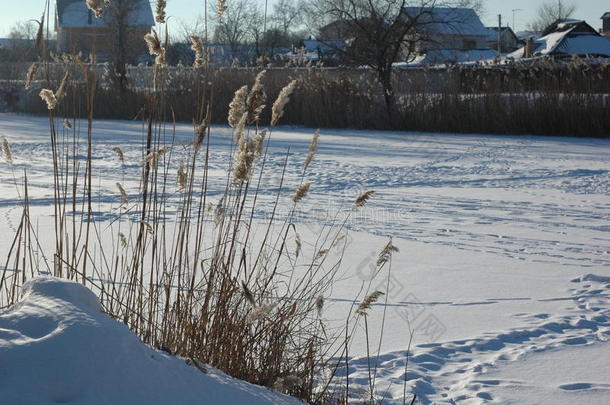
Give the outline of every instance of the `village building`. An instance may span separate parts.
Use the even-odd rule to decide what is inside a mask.
[[[601,18],[602,19],[602,23],[601,34],[607,36],[605,37],[610,37],[610,12],[606,12]]]
[[[556,21],[544,30],[541,37],[537,39],[531,39],[525,46],[508,55],[514,59],[545,56],[549,56],[560,59],[577,56],[582,57],[600,57],[605,58],[610,57],[610,39],[601,35],[592,27],[584,21],[572,19],[565,19]]]
[[[117,2],[110,2],[106,7],[102,16],[98,19],[83,0],[57,0],[56,6],[55,27],[57,34],[57,52],[76,54],[81,52],[85,59],[93,55],[98,62],[110,61],[114,53],[122,52],[127,63],[140,61],[146,56],[146,45],[143,39],[144,35],[149,32],[155,23],[149,0],[124,0],[120,7]]]
[[[500,44],[499,49],[500,53],[509,53],[514,51],[520,48],[524,43],[521,41],[510,27],[487,27],[488,31],[488,35],[486,43],[488,47],[494,50],[498,51],[498,41]]]
[[[490,59],[496,56],[496,52],[489,47],[487,43],[489,32],[473,9],[467,8],[436,7],[432,8],[412,7],[405,7],[405,18],[417,19],[415,31],[412,35],[416,38],[416,54],[414,58],[407,62],[412,65],[458,63],[473,62]]]

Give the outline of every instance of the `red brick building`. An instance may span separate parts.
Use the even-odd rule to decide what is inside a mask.
[[[114,55],[121,53],[126,62],[137,62],[146,52],[146,46],[143,38],[155,24],[150,2],[146,0],[113,0],[106,8],[101,18],[96,18],[95,14],[87,8],[85,0],[57,0],[56,5],[55,28],[57,32],[57,51],[74,54],[81,52],[85,59],[94,55],[99,62],[112,60]]]

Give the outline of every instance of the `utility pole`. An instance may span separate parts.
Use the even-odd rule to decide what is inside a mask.
[[[500,13],[498,16],[498,22],[497,41],[497,52],[499,57],[501,53],[501,38],[502,32],[501,34],[502,26],[502,16]]]

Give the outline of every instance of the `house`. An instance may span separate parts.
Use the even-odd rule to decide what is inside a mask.
[[[601,18],[603,22],[602,25],[601,33],[607,37],[610,37],[610,12],[606,12]]]
[[[143,38],[155,24],[154,18],[149,0],[124,0],[123,4],[115,1],[109,3],[100,18],[96,18],[93,12],[87,8],[85,0],[57,0],[56,6],[55,27],[57,34],[57,52],[74,53],[81,53],[85,56],[94,55],[98,61],[105,61],[110,60],[112,55],[116,53],[118,49],[122,49],[129,62],[137,61],[141,57],[146,55],[146,45]],[[125,36],[119,41],[120,26],[124,28]],[[121,5],[127,7],[121,12]]]
[[[515,51],[525,44],[521,41],[510,27],[487,27],[488,31],[488,36],[486,41],[488,47],[494,50],[498,50],[498,37],[500,37],[500,53],[509,53]]]
[[[424,54],[432,50],[477,50],[488,49],[487,40],[489,33],[474,10],[470,8],[460,8],[438,7],[431,8],[419,7],[404,7],[406,18],[417,20],[416,31],[418,42],[416,46],[418,53]]]
[[[610,57],[610,39],[601,35],[592,27],[584,21],[571,19],[564,19],[556,21],[544,30],[542,38],[536,39],[532,39],[529,44],[510,54],[508,56],[517,59],[527,57],[550,56],[556,58],[563,58],[575,56],[588,57]]]

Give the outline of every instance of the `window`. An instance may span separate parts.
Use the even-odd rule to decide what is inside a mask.
[[[465,40],[467,39],[463,40],[463,48],[466,49],[476,49],[476,41],[472,40]]]

